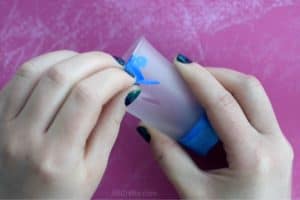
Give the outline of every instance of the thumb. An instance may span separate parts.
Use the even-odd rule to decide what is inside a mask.
[[[204,185],[207,183],[208,175],[207,173],[198,168],[194,161],[190,157],[178,143],[166,135],[161,132],[142,123],[137,127],[138,133],[149,143],[153,152],[155,158],[168,178],[177,190],[180,195],[185,197],[189,196],[190,197],[197,193],[199,196],[199,190],[203,190],[203,195],[206,190]],[[199,187],[199,180],[201,185],[202,182],[204,187]]]

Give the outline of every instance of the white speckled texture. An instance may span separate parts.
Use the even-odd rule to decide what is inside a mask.
[[[14,73],[20,64],[29,58],[45,52],[60,49],[71,49],[79,51],[102,50],[110,52],[116,55],[122,55],[132,42],[142,35],[146,36],[154,46],[170,59],[180,52],[205,65],[214,66],[224,66],[255,75],[261,80],[270,96],[283,131],[295,149],[295,159],[293,179],[293,199],[300,198],[300,138],[299,134],[300,92],[299,78],[300,74],[300,0],[192,0],[188,1],[178,0],[98,0],[60,0],[0,0],[0,86],[4,84]],[[107,172],[95,196],[105,198],[178,198],[177,194],[160,170],[153,159],[149,147],[137,135],[134,129],[137,121],[128,115],[122,126],[122,130],[112,154]],[[221,153],[216,153],[218,160],[200,159],[198,164],[208,168],[224,164]]]

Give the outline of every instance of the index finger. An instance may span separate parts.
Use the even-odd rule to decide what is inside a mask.
[[[261,83],[254,77],[250,75],[243,74],[239,72],[228,69],[222,68],[211,68],[206,68],[216,79],[222,83],[222,85],[232,93],[242,107],[248,119],[249,123],[256,129],[261,133],[278,133],[280,129],[270,101]]]
[[[175,60],[175,64],[183,78],[186,82],[198,101],[204,108],[212,125],[218,134],[225,146],[225,149],[228,150],[228,148],[234,148],[235,152],[243,149],[247,143],[253,129],[240,106],[233,96],[204,68],[197,64],[193,63],[186,64],[176,61]]]

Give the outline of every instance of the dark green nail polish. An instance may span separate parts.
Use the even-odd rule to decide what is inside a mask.
[[[113,56],[118,63],[123,66],[125,65],[125,63],[124,59],[121,58],[116,56]]]
[[[138,126],[136,129],[137,131],[147,143],[149,143],[151,139],[151,137],[146,128],[142,126]]]
[[[182,54],[178,54],[176,58],[177,61],[182,63],[185,64],[189,64],[193,62],[188,58]]]
[[[131,104],[140,94],[141,93],[141,89],[140,88],[135,90],[134,90],[130,92],[127,96],[125,100],[125,105],[127,106]]]

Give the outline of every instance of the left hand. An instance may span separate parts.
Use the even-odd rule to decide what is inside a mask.
[[[104,173],[111,150],[117,136],[120,124],[125,112],[124,100],[129,88],[133,85],[134,79],[122,70],[122,66],[110,55],[102,52],[90,52],[81,54],[71,51],[57,51],[34,58],[24,64],[13,78],[0,93],[0,198],[90,198],[96,189]]]

